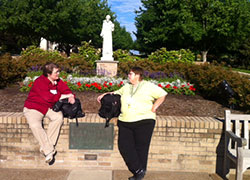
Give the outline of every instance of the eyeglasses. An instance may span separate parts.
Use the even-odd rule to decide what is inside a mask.
[[[129,75],[127,76],[131,75],[129,76],[133,75],[137,75],[133,72],[131,72],[127,74]]]
[[[59,74],[60,72],[60,70],[53,72],[55,74]]]

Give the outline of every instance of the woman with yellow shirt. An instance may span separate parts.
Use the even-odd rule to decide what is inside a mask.
[[[156,113],[157,108],[164,102],[167,92],[153,83],[143,80],[143,68],[135,67],[130,70],[128,76],[130,83],[125,85],[120,89],[111,93],[117,94],[121,95],[121,113],[118,119],[118,125],[119,129],[118,138],[118,147],[121,154],[128,168],[134,175],[128,179],[131,180],[141,180],[145,175],[147,167],[148,152],[153,131],[155,125]],[[98,102],[100,102],[101,98],[108,93],[104,93],[97,98]]]

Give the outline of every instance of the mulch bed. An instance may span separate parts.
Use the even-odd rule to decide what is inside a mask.
[[[166,99],[164,103],[161,105],[157,111],[157,115],[178,116],[197,116],[220,117],[224,117],[224,110],[229,109],[229,108],[222,105],[214,101],[207,100],[202,97],[198,95],[192,96],[169,94]],[[19,86],[15,85],[14,86],[8,87],[4,89],[0,89],[0,95],[1,99],[0,104],[0,112],[22,112],[24,102],[28,95],[28,93],[24,93],[19,91]],[[85,113],[98,113],[98,109],[100,108],[100,104],[96,100],[101,93],[86,91],[88,92],[74,92],[79,99],[80,99],[82,104],[82,108]],[[239,114],[243,112],[237,111],[232,111]]]

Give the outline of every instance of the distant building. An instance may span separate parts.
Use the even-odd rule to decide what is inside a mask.
[[[44,50],[55,50],[58,46],[58,44],[54,43],[49,41],[44,38],[41,38],[40,44],[39,47]]]

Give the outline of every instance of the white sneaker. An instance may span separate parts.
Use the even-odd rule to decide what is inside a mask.
[[[44,155],[45,155],[43,150],[40,146],[40,153]]]
[[[46,155],[45,160],[46,163],[49,163],[53,160],[54,156],[54,155],[56,152],[55,148],[53,151]]]

